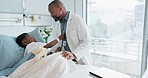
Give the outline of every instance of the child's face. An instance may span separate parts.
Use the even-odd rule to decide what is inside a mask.
[[[26,46],[30,43],[32,42],[36,42],[36,40],[32,37],[30,35],[26,35],[24,39],[22,40],[22,44]]]

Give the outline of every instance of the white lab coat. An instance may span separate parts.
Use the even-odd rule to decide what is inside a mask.
[[[67,20],[67,24],[66,33],[67,41],[72,52],[76,56],[78,63],[83,64],[90,65],[92,64],[92,60],[89,50],[89,42],[88,44],[89,40],[88,33],[87,31],[86,24],[83,19],[83,18],[76,14],[74,14],[70,12],[68,22]],[[55,28],[54,26],[56,32],[55,32],[57,36],[58,37],[61,33],[61,27],[59,22],[58,24]]]

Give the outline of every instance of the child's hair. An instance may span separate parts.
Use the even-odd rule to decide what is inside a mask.
[[[26,47],[26,46],[22,44],[22,40],[25,39],[26,35],[28,35],[28,33],[23,33],[16,38],[16,43],[20,46],[24,48]]]

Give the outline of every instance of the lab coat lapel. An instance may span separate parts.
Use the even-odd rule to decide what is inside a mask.
[[[66,33],[67,41],[72,52],[75,48],[77,46],[73,43],[76,43],[72,40],[70,39],[72,39],[71,34],[71,33],[74,29],[73,24],[73,15],[70,11],[68,22],[67,20],[67,24]]]

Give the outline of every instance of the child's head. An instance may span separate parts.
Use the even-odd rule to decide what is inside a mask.
[[[36,40],[27,33],[23,33],[16,38],[16,43],[20,46],[24,48],[30,43],[32,42],[36,42]]]

